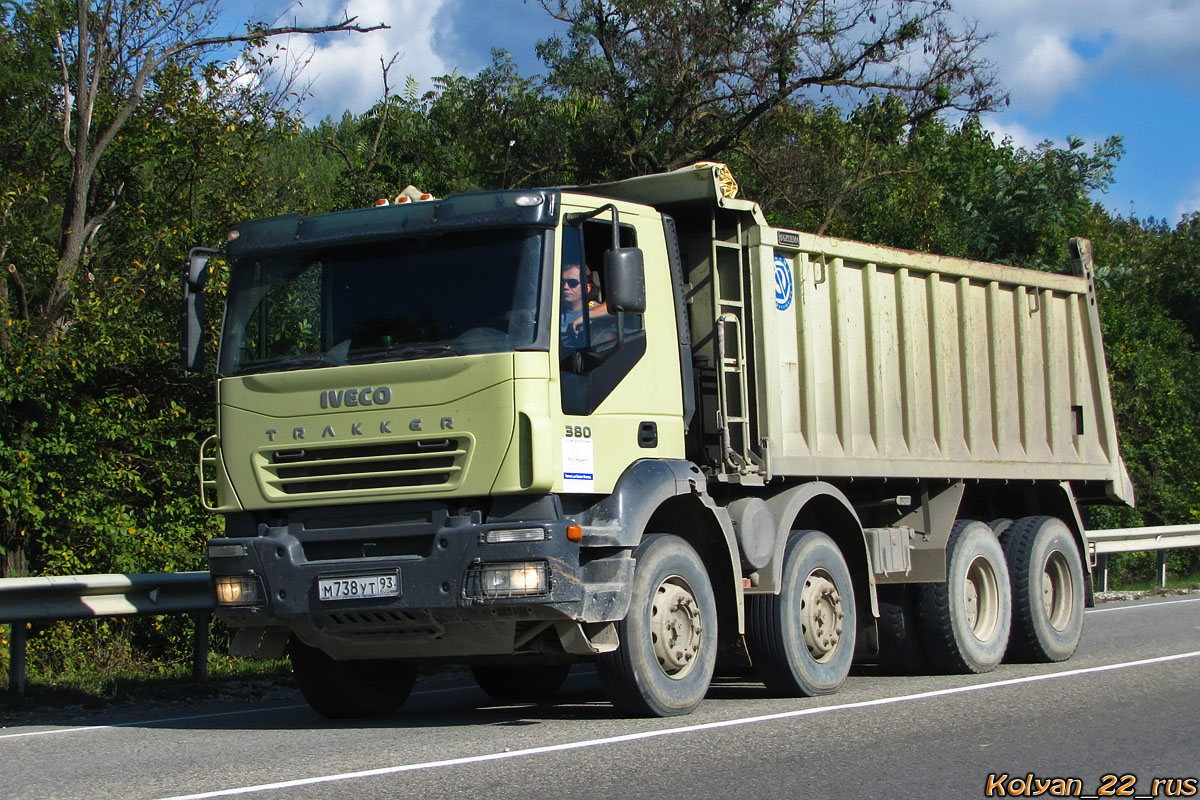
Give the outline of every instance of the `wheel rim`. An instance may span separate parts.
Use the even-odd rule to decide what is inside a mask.
[[[1044,567],[1042,577],[1042,598],[1043,606],[1050,625],[1057,631],[1062,631],[1067,628],[1074,614],[1074,580],[1065,556],[1061,551],[1055,550],[1049,556]]]
[[[1000,611],[1000,595],[999,586],[995,572],[990,562],[983,555],[974,559],[968,568],[964,589],[964,607],[966,619],[975,637],[981,641],[987,641],[994,633],[999,623]]]
[[[695,594],[686,580],[679,576],[670,576],[662,581],[654,593],[651,609],[651,634],[654,652],[658,663],[664,674],[673,679],[682,679],[696,666],[703,633],[703,623]]]
[[[829,574],[823,570],[814,570],[805,581],[801,596],[800,618],[804,642],[811,657],[820,664],[832,659],[838,647],[842,634],[845,615],[841,596]]]

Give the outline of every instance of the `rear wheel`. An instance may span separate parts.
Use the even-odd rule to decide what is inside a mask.
[[[1002,536],[1001,541],[1009,566],[1013,604],[1013,628],[1007,654],[1010,659],[1038,662],[1056,662],[1068,659],[1077,647],[1082,635],[1084,596],[1082,560],[1073,535],[1064,522],[1054,517],[1038,516],[1018,519]]]
[[[672,535],[654,534],[645,536],[635,554],[636,562],[630,608],[625,618],[616,624],[620,643],[618,649],[597,658],[598,673],[613,704],[626,712],[659,717],[688,714],[700,704],[707,692],[715,666],[717,645],[717,619],[715,599],[708,574],[696,551],[682,539]]]
[[[570,670],[570,664],[493,664],[471,665],[470,669],[480,688],[494,699],[501,702],[522,703],[544,702],[552,699],[565,681]]]
[[[884,585],[877,587],[877,596],[880,615],[878,621],[880,649],[879,662],[886,671],[898,674],[919,674],[925,672],[928,666],[919,635],[914,597],[916,589],[909,585]]]
[[[759,675],[773,694],[787,696],[810,696],[834,693],[849,673],[855,647],[856,613],[851,577],[842,554],[830,537],[819,531],[805,530],[791,532],[785,549],[781,592],[777,595],[755,595],[747,598],[747,644]]]
[[[339,719],[380,716],[392,713],[402,705],[412,690],[418,671],[415,665],[393,660],[370,660],[336,661],[320,650],[293,639],[288,650],[298,685],[305,699],[313,709],[323,716],[332,719]]]
[[[918,590],[918,609],[921,633],[926,653],[934,667],[946,672],[977,673],[991,671],[1002,660],[1008,643],[1012,613],[1012,598],[1008,573],[1003,551],[992,529],[980,521],[960,520],[955,523],[947,544],[947,579],[945,583],[921,584]]]

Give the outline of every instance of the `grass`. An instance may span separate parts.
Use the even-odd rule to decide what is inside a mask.
[[[1173,575],[1168,571],[1166,587],[1160,587],[1157,578],[1148,578],[1140,580],[1133,580],[1123,581],[1119,583],[1110,578],[1109,591],[1121,591],[1172,592],[1182,590],[1200,591],[1200,573],[1179,576]]]
[[[77,707],[95,709],[136,700],[152,702],[211,698],[225,694],[233,687],[264,681],[281,682],[291,681],[290,664],[285,660],[261,662],[214,654],[209,657],[209,679],[204,683],[196,683],[192,677],[190,664],[127,663],[118,668],[96,670],[74,669],[53,674],[34,672],[27,678],[25,695],[17,698],[8,692],[7,650],[4,654],[4,668],[0,673],[6,682],[0,688],[0,713],[24,709]]]

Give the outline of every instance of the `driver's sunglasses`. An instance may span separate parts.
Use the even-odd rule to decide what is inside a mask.
[[[562,284],[569,288],[577,288],[580,284],[580,279],[564,279]]]

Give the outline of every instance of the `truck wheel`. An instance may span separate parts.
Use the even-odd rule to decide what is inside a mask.
[[[1082,561],[1072,533],[1063,521],[1053,517],[1036,516],[1018,519],[1002,536],[1001,541],[1009,567],[1013,602],[1013,629],[1007,655],[1010,659],[1037,662],[1056,662],[1068,659],[1075,651],[1082,636],[1084,596]]]
[[[1012,613],[1012,598],[1006,562],[1000,544],[992,530],[982,522],[960,519],[954,525],[947,544],[948,579],[945,583],[920,584],[918,591],[918,609],[922,639],[932,666],[945,672],[978,673],[990,671],[1002,660],[1008,643]]]
[[[293,639],[289,651],[294,673],[302,695],[312,708],[327,719],[343,719],[386,715],[392,713],[402,705],[410,693],[417,677],[417,665],[393,660],[372,660],[336,661],[320,650]]]
[[[625,618],[616,624],[620,643],[616,651],[598,656],[597,669],[606,691],[615,706],[628,713],[661,717],[688,714],[700,704],[708,689],[715,665],[717,646],[717,619],[714,595],[706,569],[695,550],[681,538],[672,535],[654,534],[645,536],[635,553],[636,564],[630,608]]]
[[[747,644],[758,673],[771,693],[784,696],[813,696],[833,693],[841,686],[849,672],[855,647],[856,625],[855,601],[850,574],[842,554],[831,538],[818,530],[792,531],[785,548],[781,592],[777,595],[754,595],[747,598]]]
[[[926,671],[928,664],[923,650],[917,625],[917,615],[914,605],[914,588],[908,585],[884,585],[877,587],[877,596],[880,615],[878,621],[880,648],[879,662],[885,671],[897,674],[919,674]]]
[[[570,663],[557,664],[473,664],[470,668],[475,679],[482,690],[495,700],[506,703],[536,703],[550,700],[562,686],[570,670]]]

